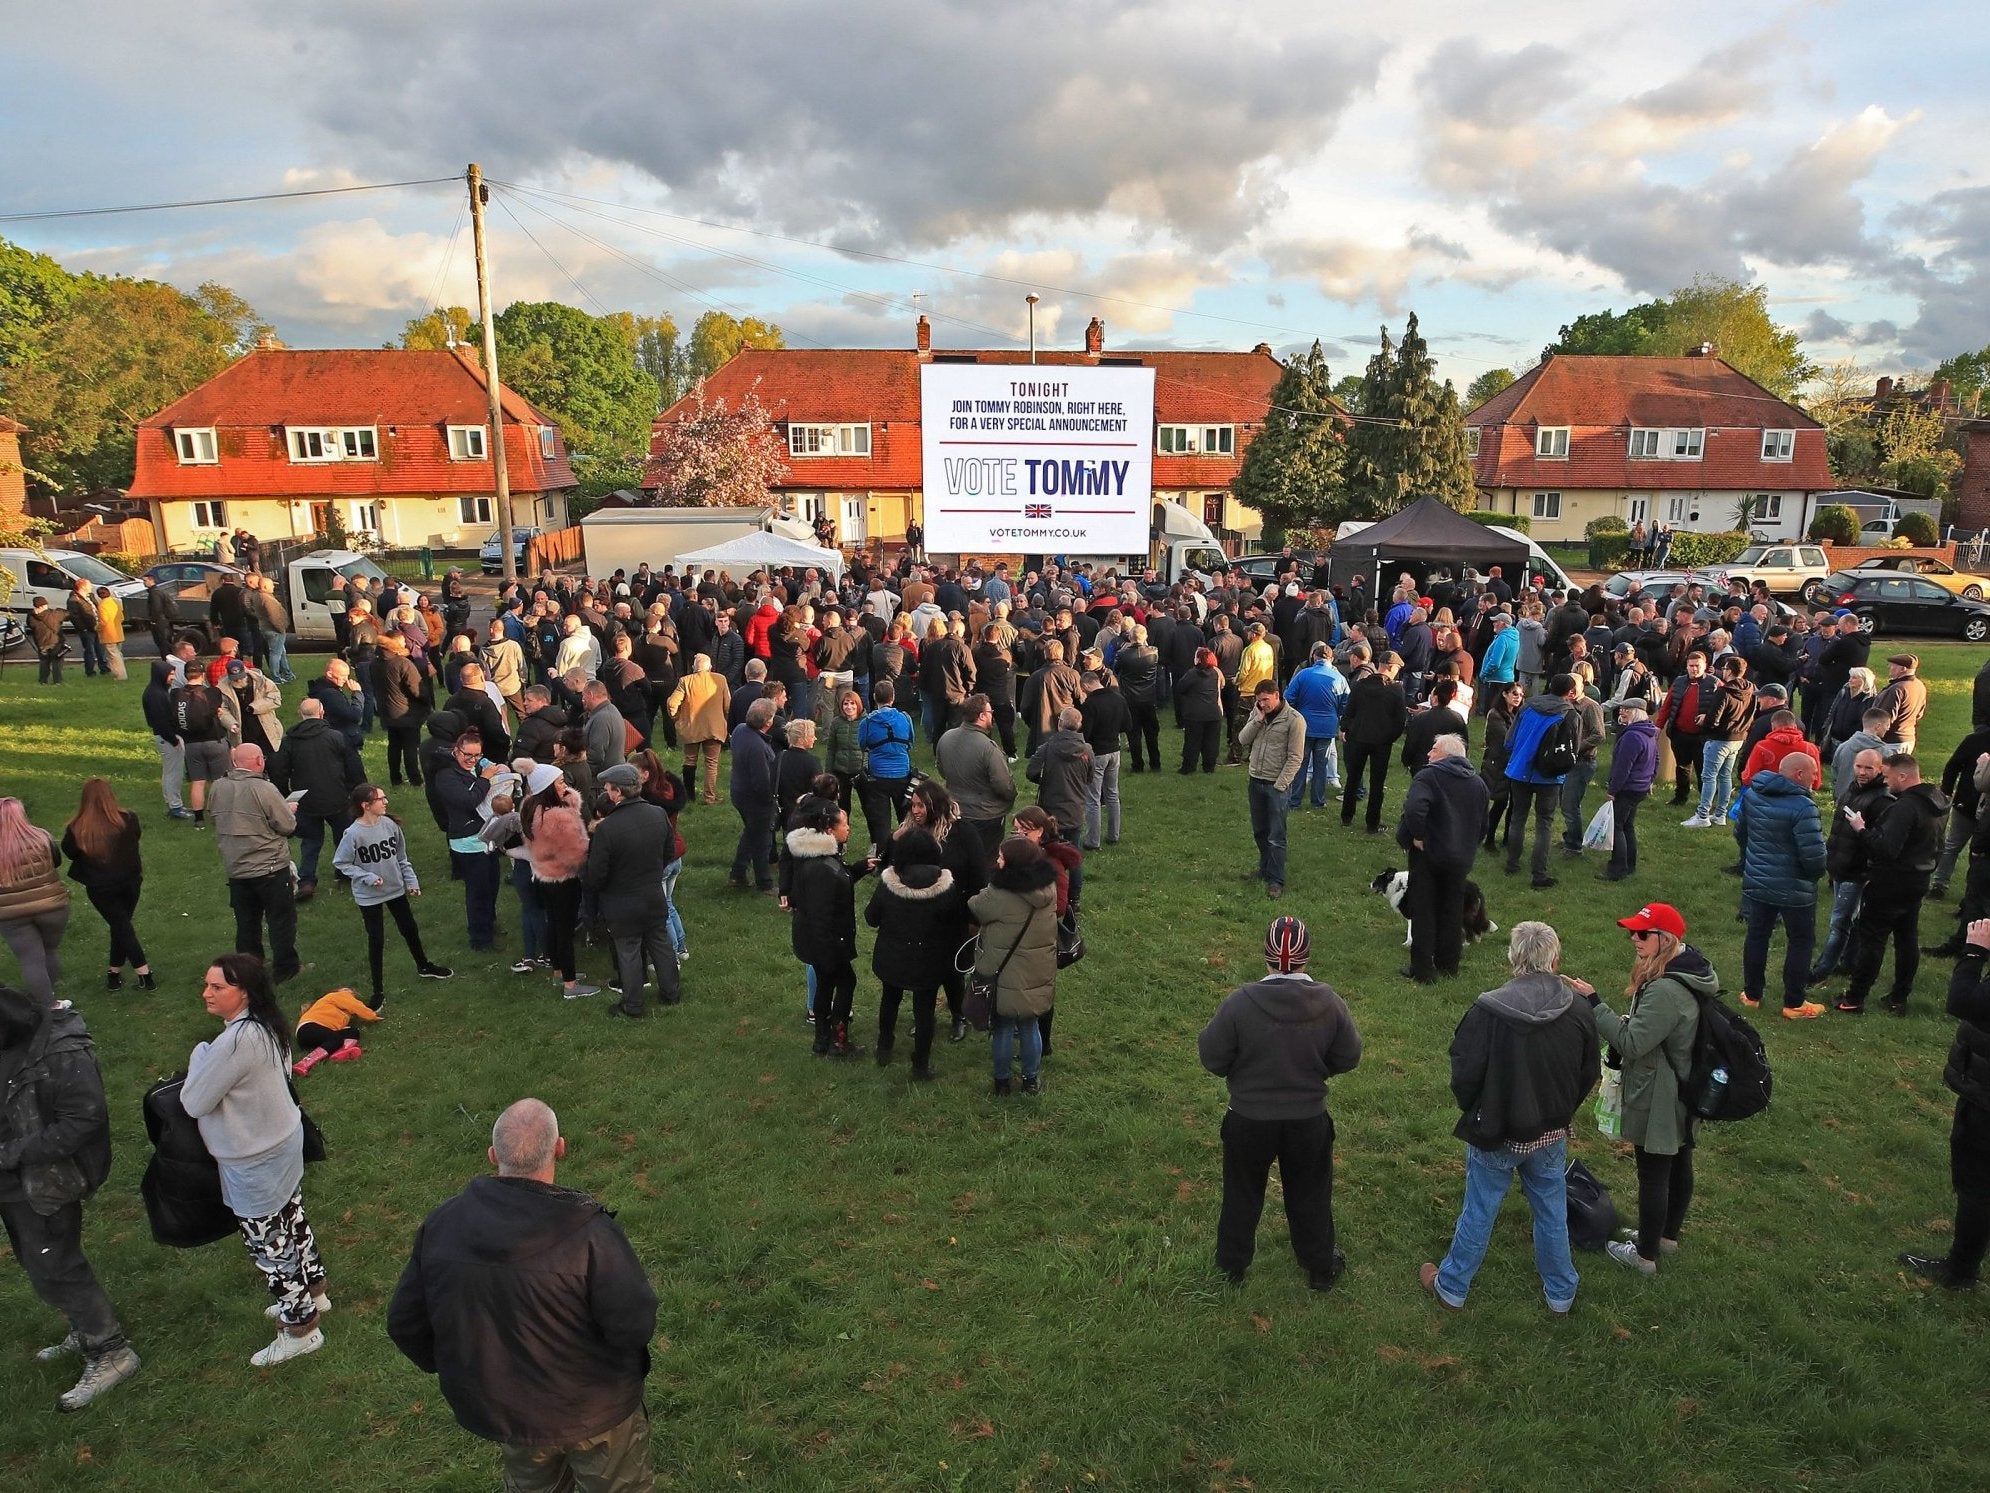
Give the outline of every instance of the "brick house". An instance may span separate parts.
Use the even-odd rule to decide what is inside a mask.
[[[466,547],[480,544],[495,524],[495,477],[489,453],[488,402],[483,372],[468,350],[298,350],[260,347],[139,425],[131,497],[146,502],[163,552],[199,551],[240,525],[265,540],[321,534],[334,510],[348,531],[388,546]],[[553,420],[507,388],[501,403],[514,519],[520,527],[564,528],[567,490],[576,485],[561,434]]]
[[[744,349],[704,382],[704,396],[733,406],[750,391],[767,407],[784,447],[788,474],[773,490],[786,507],[812,521],[827,514],[844,545],[901,544],[907,522],[922,515],[920,368],[931,361],[1026,365],[1030,356],[1017,350],[933,350],[929,321],[920,316],[914,349]],[[1282,369],[1266,344],[1247,352],[1106,351],[1103,322],[1092,319],[1083,351],[1038,350],[1039,366],[1143,366],[1155,369],[1154,500],[1180,502],[1204,520],[1233,554],[1262,533],[1261,519],[1228,492],[1250,438],[1261,425]],[[687,416],[697,405],[693,394],[660,413],[653,433],[652,456],[662,450],[670,424]]]
[[[1477,487],[1485,509],[1530,516],[1534,539],[1579,540],[1590,520],[1607,515],[1701,532],[1744,528],[1782,539],[1806,534],[1817,494],[1833,488],[1823,426],[1707,351],[1687,357],[1552,356],[1464,417]]]

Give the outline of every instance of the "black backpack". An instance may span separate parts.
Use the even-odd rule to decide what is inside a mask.
[[[1580,720],[1577,712],[1571,711],[1558,719],[1539,739],[1531,767],[1535,774],[1551,778],[1565,776],[1576,765],[1580,736]]]
[[[1682,1093],[1690,1112],[1698,1118],[1713,1121],[1743,1120],[1762,1111],[1770,1102],[1774,1079],[1763,1044],[1754,1026],[1728,1008],[1718,997],[1698,998],[1699,1022],[1694,1044],[1692,1065]]]

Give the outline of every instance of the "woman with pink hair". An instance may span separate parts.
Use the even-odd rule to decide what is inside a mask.
[[[70,914],[70,894],[57,872],[60,854],[51,835],[31,823],[20,798],[0,798],[0,935],[12,949],[20,966],[22,987],[44,1004],[52,1004],[60,974],[59,948]]]

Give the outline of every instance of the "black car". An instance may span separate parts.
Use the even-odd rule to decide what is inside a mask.
[[[159,588],[169,591],[176,603],[179,622],[183,629],[197,630],[206,636],[210,617],[210,601],[214,590],[224,581],[240,582],[247,572],[234,566],[206,560],[169,560],[151,567],[142,574],[153,579]]]
[[[1920,576],[1858,570],[1834,572],[1821,583],[1819,603],[1853,611],[1862,633],[1912,633],[1956,637],[1975,643],[1990,638],[1990,603],[1964,598]]]
[[[1245,556],[1230,562],[1230,568],[1260,588],[1276,579],[1278,567],[1286,561],[1282,554],[1256,554]],[[1317,565],[1324,561],[1326,552],[1312,549],[1295,549],[1293,559],[1297,566],[1296,577],[1303,588],[1309,586]]]

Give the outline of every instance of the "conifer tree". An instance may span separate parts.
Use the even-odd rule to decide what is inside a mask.
[[[1231,490],[1239,500],[1259,513],[1269,527],[1288,529],[1330,526],[1345,517],[1344,441],[1330,375],[1320,344],[1316,341],[1309,352],[1287,363],[1272,394],[1265,423],[1249,444]]]

